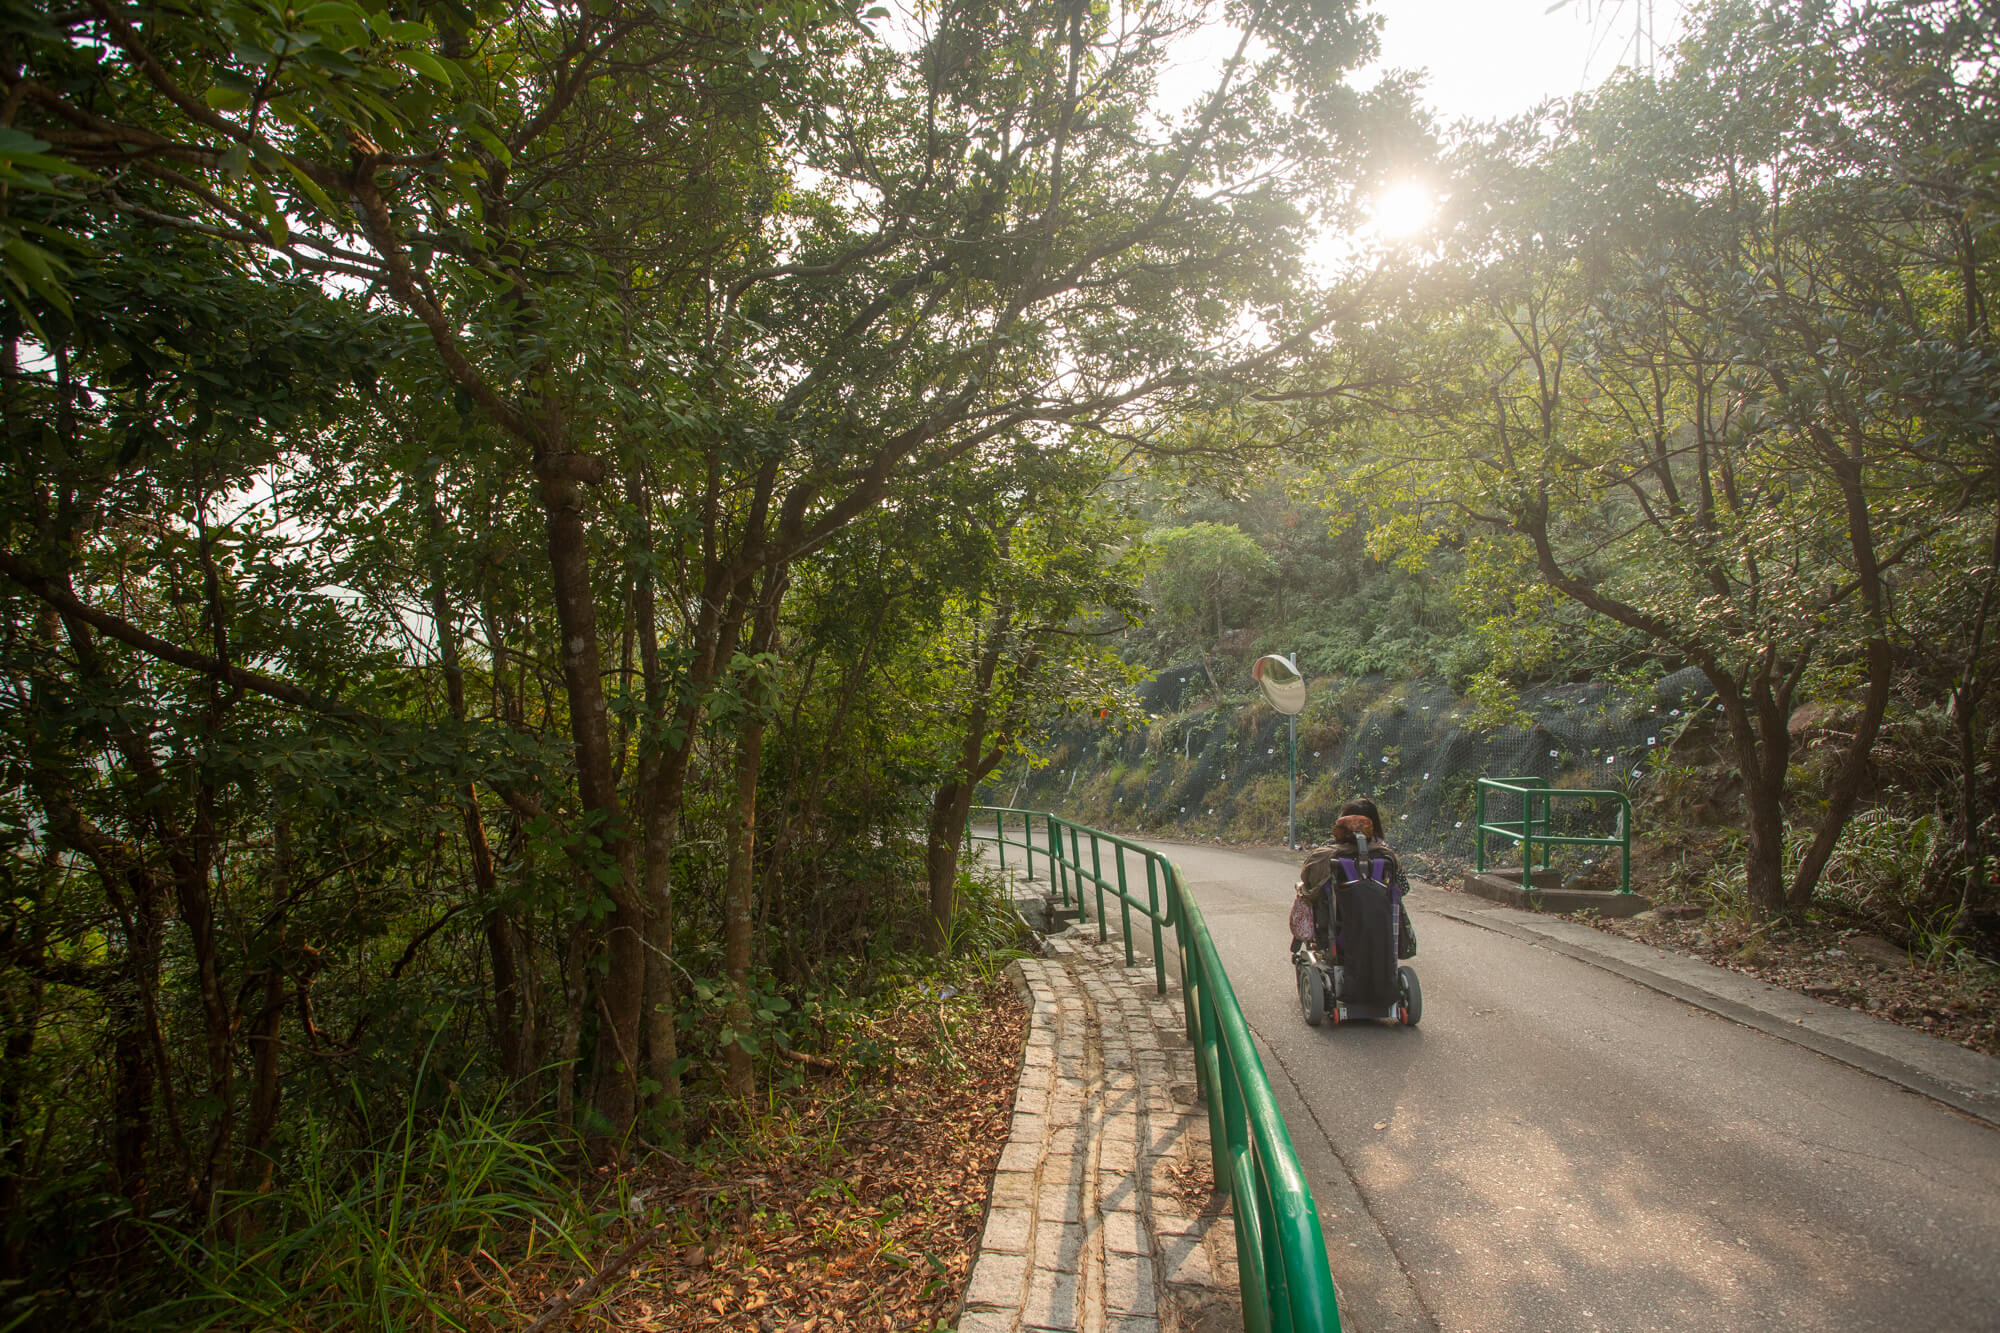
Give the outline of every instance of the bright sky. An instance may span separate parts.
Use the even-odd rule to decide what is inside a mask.
[[[1682,8],[1678,0],[1573,0],[1551,14],[1548,0],[1372,0],[1371,9],[1384,17],[1382,67],[1426,71],[1422,97],[1446,125],[1457,119],[1493,119],[1523,111],[1545,98],[1570,95],[1601,82],[1621,63],[1631,63],[1635,23],[1650,18],[1659,48],[1668,48],[1679,34]],[[1356,76],[1363,86],[1372,80],[1370,70]]]

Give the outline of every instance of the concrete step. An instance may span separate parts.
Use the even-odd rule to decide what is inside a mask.
[[[1532,889],[1522,890],[1518,870],[1511,872],[1464,873],[1461,886],[1466,893],[1524,910],[1561,913],[1593,910],[1606,917],[1628,917],[1651,908],[1651,901],[1641,894],[1596,890],[1562,889],[1558,879],[1545,885],[1540,878],[1531,877]],[[1535,877],[1556,873],[1537,871]]]

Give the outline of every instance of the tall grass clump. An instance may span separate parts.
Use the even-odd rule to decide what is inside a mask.
[[[304,1333],[466,1329],[482,1314],[510,1308],[503,1295],[506,1270],[537,1258],[588,1263],[584,1238],[595,1229],[589,1208],[556,1159],[552,1124],[508,1112],[501,1097],[472,1105],[453,1087],[437,1112],[421,1117],[413,1105],[379,1145],[342,1151],[324,1119],[305,1121],[288,1187],[277,1194],[229,1199],[232,1241],[159,1232],[158,1239],[187,1281],[188,1292],[132,1322],[134,1329],[300,1330]],[[487,1270],[469,1288],[457,1277],[475,1257]]]
[[[1914,929],[1924,917],[1924,873],[1941,837],[1941,820],[1933,813],[1913,814],[1885,807],[1860,810],[1843,830],[1819,882],[1818,897],[1821,905],[1871,920],[1906,924]],[[1788,839],[1786,874],[1792,873],[1811,840],[1812,829],[1801,829]]]
[[[1016,915],[1006,883],[997,868],[974,863],[960,870],[956,887],[957,900],[947,956],[971,968],[981,981],[989,981],[1013,959],[1027,956],[1020,948],[1024,928]]]

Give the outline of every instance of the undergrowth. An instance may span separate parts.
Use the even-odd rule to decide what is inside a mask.
[[[378,1146],[342,1153],[325,1124],[309,1121],[287,1190],[264,1198],[235,1200],[238,1241],[206,1240],[157,1228],[158,1241],[191,1289],[129,1323],[133,1329],[310,1331],[464,1329],[478,1315],[454,1289],[454,1268],[473,1257],[499,1267],[550,1257],[584,1263],[603,1222],[564,1169],[554,1146],[564,1138],[545,1120],[508,1113],[497,1100],[473,1106],[453,1091],[441,1114],[425,1125],[412,1109]]]
[[[503,1092],[476,1099],[422,1060],[398,1117],[386,1125],[357,1086],[346,1114],[316,1114],[301,1121],[267,1191],[222,1196],[206,1225],[162,1217],[137,1224],[150,1257],[125,1276],[151,1293],[108,1326],[133,1330],[354,1333],[513,1329],[649,1225],[668,1243],[716,1245],[732,1226],[766,1226],[771,1219],[751,1216],[738,1186],[701,1186],[781,1161],[838,1179],[843,1156],[893,1104],[900,1088],[967,1077],[967,1042],[980,1037],[1006,962],[1019,955],[1019,925],[997,874],[960,874],[959,906],[945,959],[910,950],[879,950],[851,967],[829,969],[815,993],[772,1017],[758,1098],[750,1106],[727,1101],[713,1088],[688,1100],[689,1116],[665,1151],[633,1144],[632,1170],[585,1168],[577,1132],[546,1114],[513,1110]],[[0,1333],[53,1326],[49,1291],[0,1307]],[[679,1180],[679,1204],[663,1210],[655,1183],[664,1169]],[[688,1187],[701,1203],[688,1212]]]

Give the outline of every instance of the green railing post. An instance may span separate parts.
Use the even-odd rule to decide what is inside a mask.
[[[1553,798],[1545,792],[1540,792],[1538,797],[1541,820],[1542,842],[1542,868],[1547,869],[1551,863],[1553,828],[1553,818],[1552,814]]]
[[[1156,973],[1156,994],[1165,994],[1163,929],[1160,917],[1159,892],[1153,861],[1150,857],[1146,860],[1148,885],[1148,915],[1151,925],[1152,942]],[[1119,857],[1121,881],[1121,894],[1123,890],[1124,861],[1121,847]]]
[[[1070,907],[1069,887],[1065,868],[1059,862],[1060,838],[1055,815],[1049,814],[1045,820],[1046,842],[1046,851],[1052,888],[1058,889],[1064,907]]]
[[[1093,829],[1090,839],[1091,851],[1091,878],[1095,886],[1097,902],[1100,944],[1108,938],[1108,920],[1104,900],[1104,882],[1101,871],[1099,841],[1097,834]],[[1126,932],[1127,942],[1127,966],[1131,965],[1128,928]]]
[[[1125,862],[1122,848],[1114,846],[1117,869],[1117,895],[1120,901],[1121,929],[1124,944],[1127,967],[1135,966],[1135,957],[1132,945],[1131,906],[1128,894]],[[1093,843],[1093,861],[1094,869],[1096,862],[1095,843]],[[1103,901],[1100,897],[1100,910]]]
[[[1621,797],[1621,806],[1618,817],[1619,829],[1621,836],[1621,870],[1620,893],[1630,893],[1631,860],[1630,799]]]
[[[1532,888],[1533,849],[1534,843],[1534,822],[1533,817],[1534,803],[1532,791],[1522,792],[1523,812],[1523,829],[1521,887],[1524,892]]]
[[[1485,858],[1486,818],[1486,788],[1482,779],[1476,786],[1475,824],[1476,834],[1475,867],[1477,872],[1482,873],[1486,870]]]
[[[1087,920],[1090,914],[1085,909],[1087,896],[1081,859],[1078,826],[1065,823],[1069,839],[1069,857],[1068,861],[1073,879],[1076,884],[1081,917]],[[1100,934],[1102,940],[1102,899],[1100,890],[1098,906],[1100,919]]]

